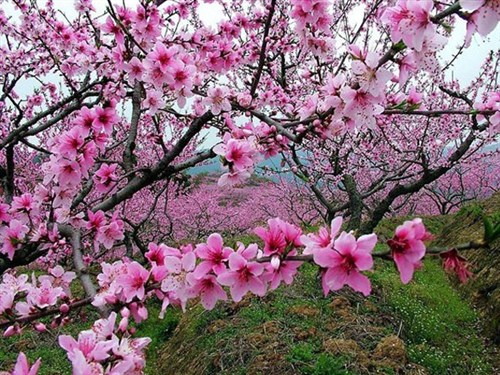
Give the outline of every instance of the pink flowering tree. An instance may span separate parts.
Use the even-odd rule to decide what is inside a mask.
[[[238,301],[248,293],[261,296],[283,284],[291,284],[303,261],[319,266],[324,294],[347,286],[367,296],[372,288],[365,273],[373,268],[373,258],[393,259],[404,284],[410,281],[425,254],[441,254],[449,249],[426,249],[424,242],[430,237],[419,218],[398,227],[387,251],[373,253],[377,238],[371,231],[398,199],[416,193],[498,139],[500,97],[494,79],[498,55],[491,54],[470,86],[464,87],[442,75],[436,53],[445,45],[451,29],[461,24],[467,29],[463,49],[470,45],[471,38],[491,34],[499,19],[498,0],[458,1],[449,5],[431,1],[375,1],[285,0],[208,2],[222,17],[214,26],[202,21],[203,8],[198,1],[137,0],[133,5],[121,2],[77,0],[73,11],[56,9],[52,1],[3,0],[0,5],[0,192],[0,326],[8,337],[32,328],[42,332],[66,324],[74,311],[87,305],[99,310],[103,317],[76,337],[60,336],[58,340],[77,373],[117,374],[142,373],[145,364],[144,351],[150,339],[132,337],[131,320],[139,323],[148,317],[147,299],[160,299],[164,310],[170,306],[184,307],[198,298],[206,309],[212,309],[220,299]],[[327,213],[323,215],[333,228],[321,228],[318,233],[303,233],[300,227],[278,217],[283,211],[266,207],[273,218],[254,230],[261,243],[231,246],[220,234],[207,234],[201,244],[169,244],[169,215],[179,214],[184,207],[169,207],[171,187],[184,184],[190,168],[216,158],[224,171],[217,181],[221,190],[245,183],[261,161],[281,154],[285,166],[303,180]],[[487,246],[487,240],[464,244],[443,255],[446,267],[467,276],[461,250]],[[19,355],[13,374],[36,374],[41,363]],[[348,229],[359,228],[363,236],[341,231],[339,213],[349,217]],[[43,268],[45,274],[30,277],[18,270],[22,266]],[[70,284],[81,282],[85,296],[72,296]],[[354,27],[348,19],[361,12],[363,21]],[[92,261],[99,270],[96,277],[87,270]],[[228,204],[223,208],[229,216],[235,208]],[[305,213],[296,221],[311,222]],[[488,241],[500,234],[492,228]],[[39,320],[52,316],[49,326]],[[251,202],[245,210],[254,212]]]

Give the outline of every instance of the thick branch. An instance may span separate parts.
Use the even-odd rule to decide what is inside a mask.
[[[268,37],[274,12],[275,12],[276,0],[272,0],[270,5],[268,17],[265,24],[261,47],[260,52],[258,65],[251,88],[250,93],[252,97],[254,97],[260,80],[265,62],[266,54],[266,49],[268,41]]]
[[[69,239],[72,247],[73,255],[73,261],[76,272],[80,280],[87,297],[94,297],[97,292],[96,288],[87,271],[87,269],[84,263],[81,248],[81,235],[79,231],[75,229],[68,225],[59,225],[58,230],[61,234]]]
[[[182,153],[182,152],[189,143],[213,117],[212,112],[206,112],[205,114],[195,119],[186,132],[172,148],[151,170],[146,172],[141,177],[137,176],[131,179],[127,185],[99,204],[91,209],[95,212],[99,210],[106,211],[110,210],[125,200],[130,198],[137,192],[155,181],[165,178],[176,172],[175,168],[167,169],[171,162]]]
[[[132,110],[130,127],[125,148],[123,155],[123,162],[124,168],[127,173],[131,171],[134,167],[134,155],[135,143],[137,135],[138,126],[140,118],[141,112],[141,94],[142,90],[140,82],[137,82],[134,87],[132,98]],[[133,178],[133,174],[131,174],[129,179]]]

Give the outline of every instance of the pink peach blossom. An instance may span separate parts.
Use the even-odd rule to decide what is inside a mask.
[[[411,221],[405,221],[404,224],[397,227],[393,239],[389,240],[388,244],[391,249],[393,258],[400,273],[402,282],[406,284],[411,280],[415,269],[421,267],[421,259],[424,257],[426,249],[423,241],[430,239],[431,235],[427,231],[421,219],[417,218]]]
[[[359,272],[370,270],[373,266],[372,251],[376,243],[377,239],[375,234],[361,236],[358,240],[350,233],[343,232],[335,242],[333,249],[319,249],[314,252],[314,259],[315,263],[327,269],[323,276],[324,281],[330,290],[340,290],[344,285],[348,285],[354,290],[362,293],[366,296],[370,294],[371,290],[370,282],[368,278]]]

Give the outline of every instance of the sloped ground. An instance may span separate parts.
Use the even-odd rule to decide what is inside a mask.
[[[172,336],[160,350],[156,367],[150,374],[263,374],[270,375],[293,374],[441,374],[493,374],[482,340],[477,333],[478,320],[476,314],[451,286],[437,262],[429,261],[410,286],[403,286],[393,266],[385,263],[379,264],[372,278],[374,285],[374,295],[366,299],[355,293],[345,292],[324,298],[321,294],[314,266],[307,265],[294,286],[280,289],[263,298],[246,298],[239,304],[222,304],[210,313],[195,307],[183,317]]]
[[[418,272],[414,281],[406,286],[402,285],[392,264],[378,261],[372,277],[374,294],[366,299],[357,294],[348,292],[322,297],[315,267],[307,265],[292,287],[281,288],[262,299],[248,297],[238,304],[219,304],[213,312],[205,312],[198,306],[191,306],[186,315],[170,309],[164,320],[155,319],[160,308],[154,303],[150,304],[150,319],[138,327],[138,336],[150,336],[153,340],[148,351],[147,374],[157,375],[180,374],[262,374],[270,375],[289,374],[333,375],[338,374],[457,374],[499,374],[499,357],[494,345],[485,342],[480,330],[487,321],[486,333],[493,338],[498,330],[498,296],[499,244],[495,243],[491,250],[471,252],[468,256],[477,275],[467,286],[456,289],[435,259],[426,261],[424,269]],[[61,333],[75,334],[78,330],[88,328],[92,319],[83,311],[77,318],[78,326],[68,326],[57,332],[46,334],[30,333],[18,338],[0,339],[0,368],[10,367],[18,351],[22,350],[31,358],[43,357],[42,375],[68,374],[70,370],[64,351],[57,346],[53,337]],[[442,246],[482,238],[481,210],[491,213],[499,211],[500,197],[496,196],[489,201],[464,209],[448,224],[450,217],[423,218],[427,226],[436,234],[444,225],[443,236],[438,241]],[[377,230],[380,236],[388,237],[403,218],[384,221]],[[463,296],[472,296],[482,316],[482,320]]]
[[[464,254],[471,264],[471,268],[475,275],[466,285],[458,287],[470,297],[485,319],[485,332],[496,344],[500,344],[500,239],[493,243],[489,249],[471,250]],[[477,240],[482,238],[484,231],[481,214],[492,215],[500,215],[500,192],[489,199],[481,202],[477,202],[465,207],[458,212],[450,224],[444,227],[439,239],[438,244],[452,247],[454,245],[472,240]],[[498,363],[500,366],[500,355],[499,353]]]

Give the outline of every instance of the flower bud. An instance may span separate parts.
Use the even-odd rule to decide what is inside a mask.
[[[14,326],[9,326],[4,332],[3,336],[6,338],[13,336],[19,333],[19,328],[20,327],[12,325]]]
[[[118,330],[122,332],[126,332],[129,323],[129,319],[126,317],[125,317],[121,319],[118,326]]]
[[[47,330],[47,329],[46,325],[40,322],[39,322],[35,324],[34,323],[34,327],[36,331],[41,332],[46,332]]]
[[[70,308],[67,304],[63,304],[59,307],[59,311],[63,314],[67,314],[69,312]]]
[[[127,319],[130,315],[130,310],[128,308],[124,307],[120,312],[120,313],[123,317],[127,317]]]
[[[271,265],[274,270],[278,270],[279,269],[281,260],[280,260],[279,256],[276,256],[276,255],[271,258]]]

